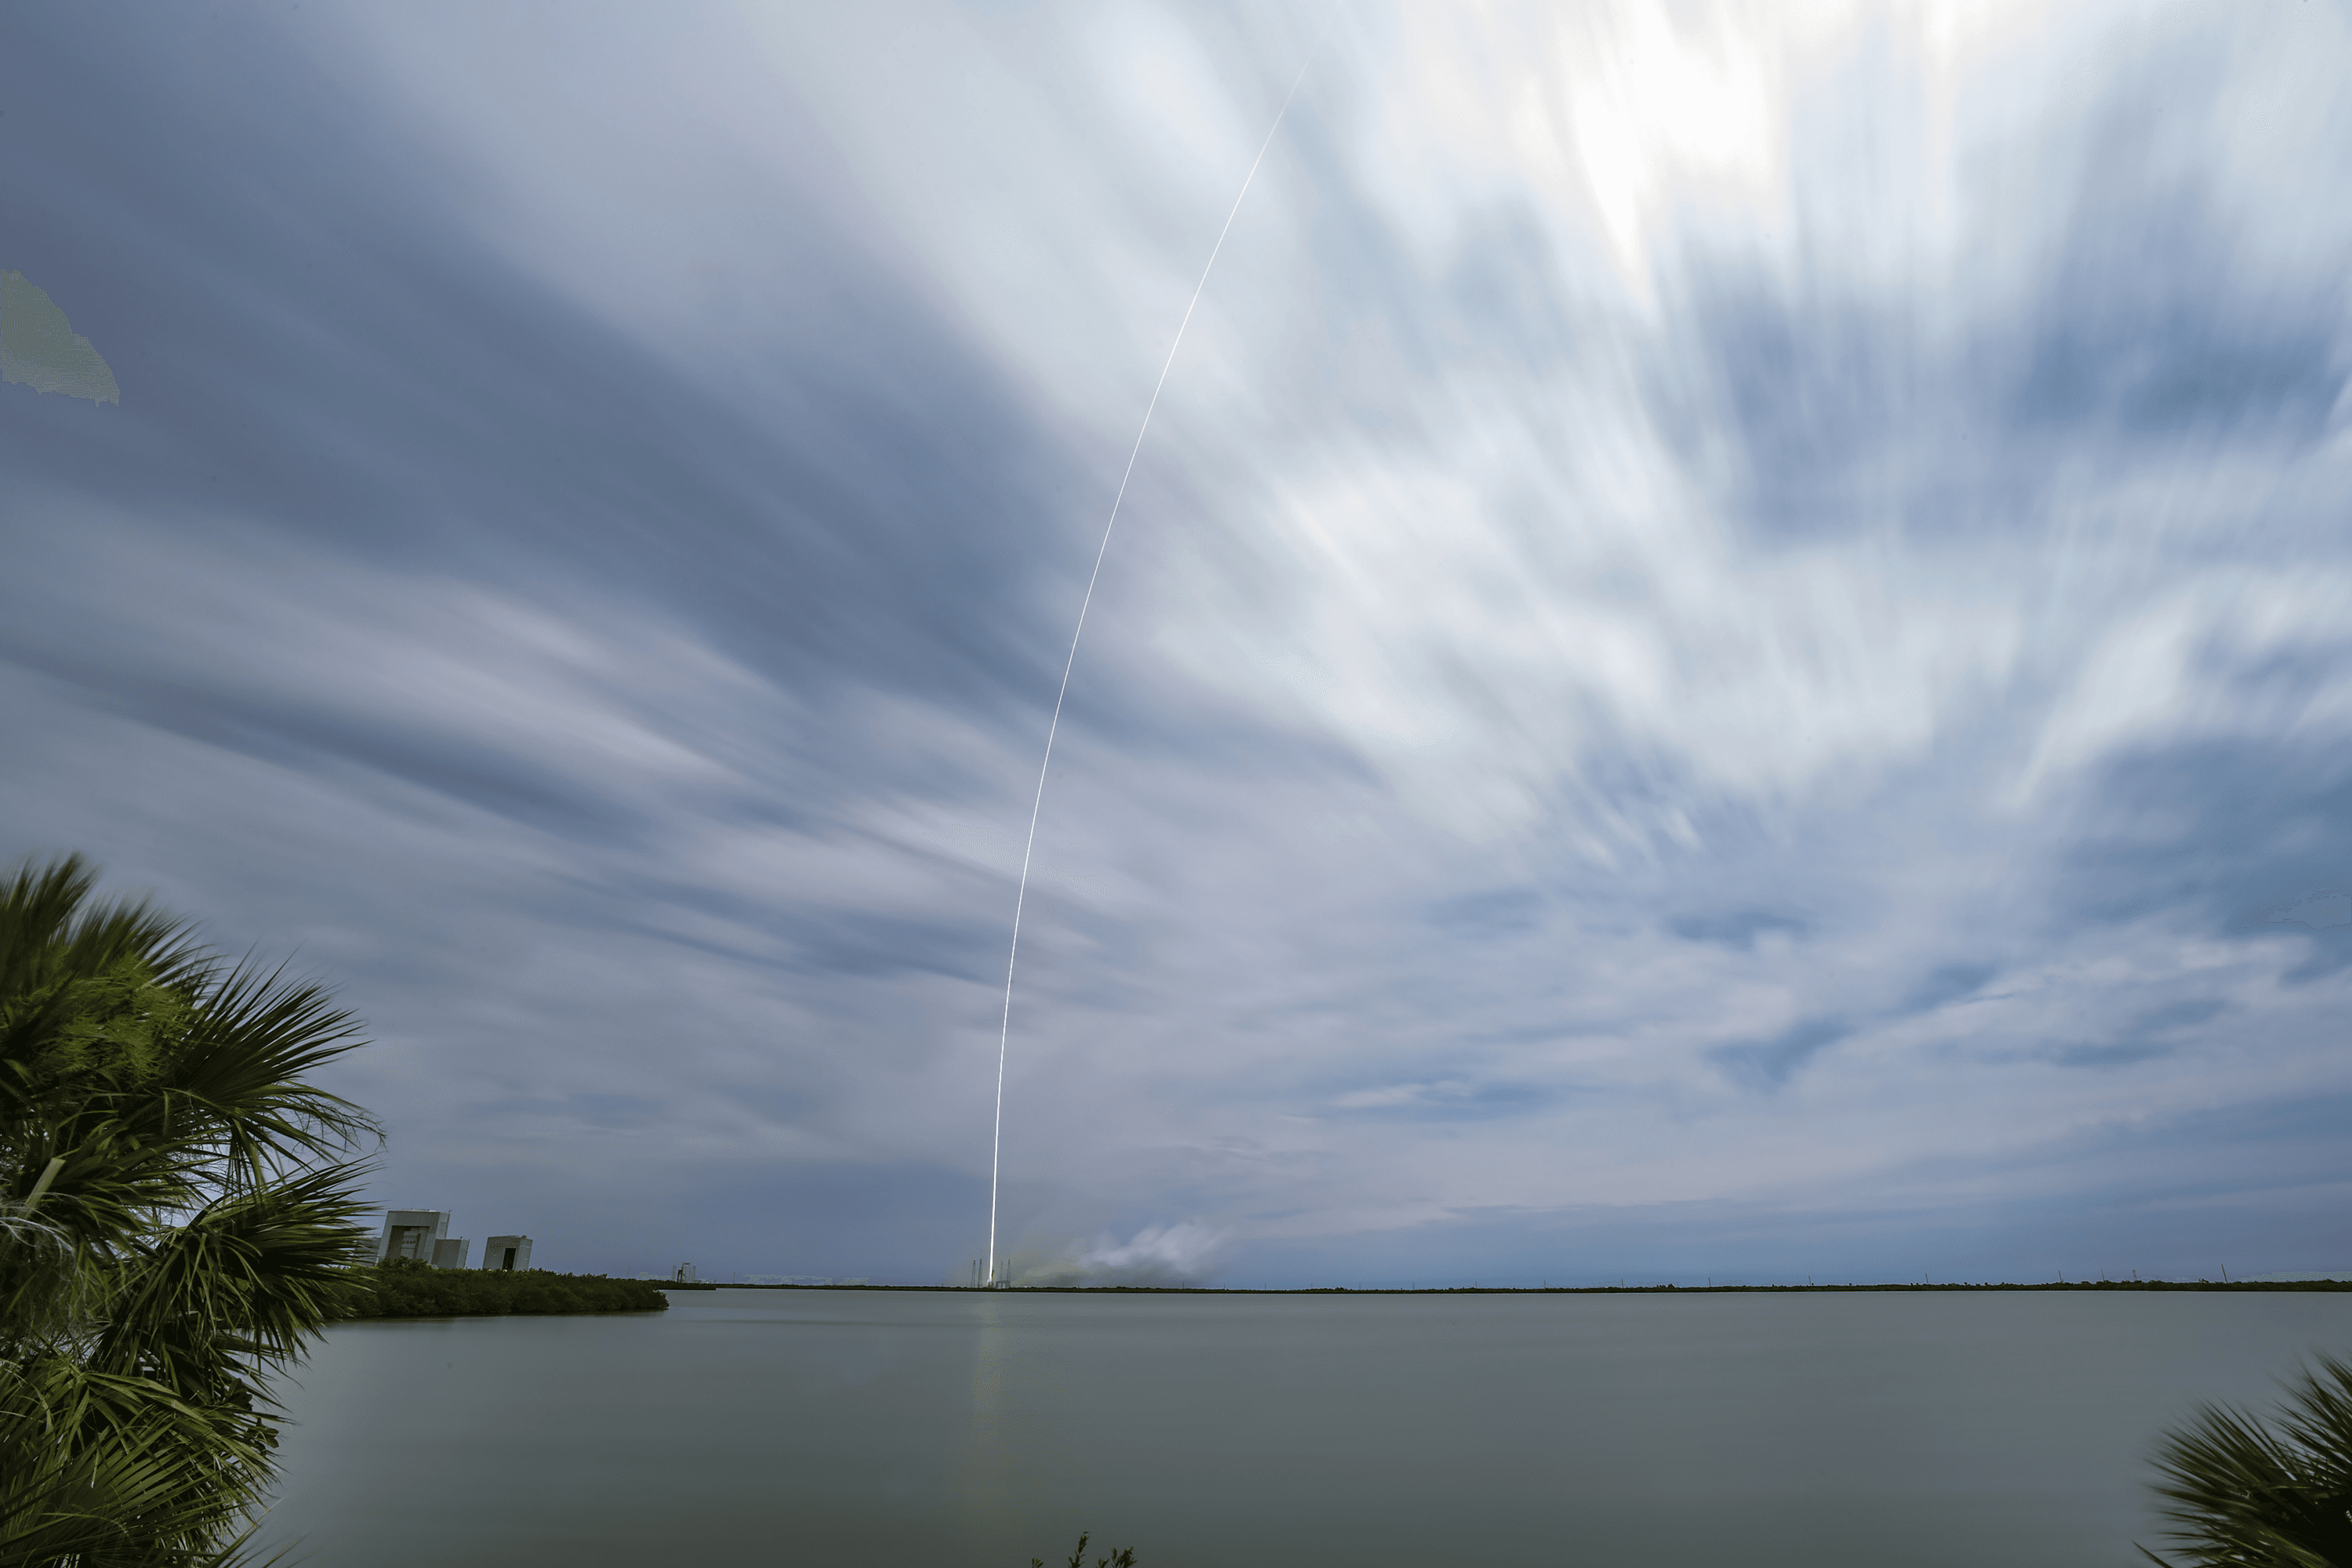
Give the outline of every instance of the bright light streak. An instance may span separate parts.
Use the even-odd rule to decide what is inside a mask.
[[[1076,620],[1045,747],[1019,880],[1004,992],[995,1101],[986,1284],[994,1285],[1005,1069],[1009,1048],[1009,1026],[1022,915],[1052,751],[1087,616],[1119,511],[1150,424],[1184,337],[1218,258],[1255,176],[1323,40],[1345,3],[1334,7],[1310,47],[1245,175],[1189,301],[1155,384],[1117,490]]]

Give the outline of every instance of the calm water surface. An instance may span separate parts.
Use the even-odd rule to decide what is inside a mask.
[[[1599,1297],[1099,1297],[724,1290],[677,1294],[665,1315],[359,1323],[337,1327],[289,1394],[283,1493],[264,1538],[326,1568],[415,1568],[416,1563],[582,1568],[704,1560],[1024,1568],[1091,1528],[1098,1543],[1136,1545],[1141,1568],[1221,1564],[1876,1564],[2095,1568],[2138,1563],[2131,1541],[2156,1542],[2143,1489],[2150,1439],[2200,1400],[2266,1401],[2298,1354],[2352,1348],[2352,1295],[1968,1295]]]

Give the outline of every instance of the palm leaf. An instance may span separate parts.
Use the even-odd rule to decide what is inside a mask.
[[[130,1265],[93,1358],[100,1365],[128,1368],[156,1347],[199,1345],[280,1363],[297,1357],[327,1323],[347,1315],[365,1293],[351,1270],[364,1259],[365,1236],[352,1222],[364,1208],[353,1191],[367,1167],[343,1163],[311,1171],[259,1191],[236,1191],[209,1205],[186,1224],[162,1234]]]
[[[2321,1356],[2317,1371],[2306,1370],[2288,1384],[2289,1405],[2273,1427],[2243,1411],[2201,1406],[2189,1428],[2165,1436],[2155,1458],[2170,1542],[2182,1563],[2206,1568],[2352,1568],[2352,1366]]]
[[[24,1563],[141,1563],[207,1559],[243,1531],[244,1500],[236,1471],[266,1458],[258,1447],[149,1380],[109,1376],[53,1356],[0,1374],[0,1568]]]
[[[310,1083],[309,1075],[359,1043],[359,1025],[319,986],[247,963],[224,964],[193,941],[186,924],[139,902],[97,900],[94,870],[70,856],[0,881],[0,1567],[194,1568],[237,1560],[267,1490],[278,1423],[268,1381],[364,1293],[351,1271],[363,1248],[355,1189],[366,1168],[343,1157],[377,1125],[362,1109]]]
[[[306,1082],[306,1075],[360,1044],[358,1023],[319,986],[241,964],[208,983],[162,1098],[162,1109],[187,1136],[202,1129],[225,1162],[224,1179],[257,1184],[289,1164],[337,1156],[380,1128],[362,1108]]]

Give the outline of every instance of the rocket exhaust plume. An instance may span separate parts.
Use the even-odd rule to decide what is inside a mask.
[[[1051,755],[1087,616],[1123,501],[1152,418],[1188,328],[1222,248],[1259,169],[1315,57],[1344,4],[1343,0],[1327,17],[1274,118],[1222,226],[1169,349],[1140,423],[1112,504],[1076,623],[1044,750],[1016,894],[1003,1010],[992,1139],[989,1239],[984,1282],[997,1284],[997,1237],[1004,1079],[1009,1046],[1009,1027],[1022,917]]]

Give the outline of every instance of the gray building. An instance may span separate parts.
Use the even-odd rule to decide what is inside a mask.
[[[506,1271],[521,1271],[530,1268],[531,1239],[526,1236],[493,1236],[486,1241],[481,1265],[484,1269]]]
[[[418,1210],[387,1210],[373,1259],[380,1263],[397,1258],[414,1258],[436,1268],[463,1268],[471,1245],[467,1238],[448,1238],[451,1211]]]
[[[436,1262],[436,1244],[446,1238],[451,1219],[450,1211],[387,1210],[374,1260],[379,1263],[400,1258],[413,1258],[428,1263]]]

